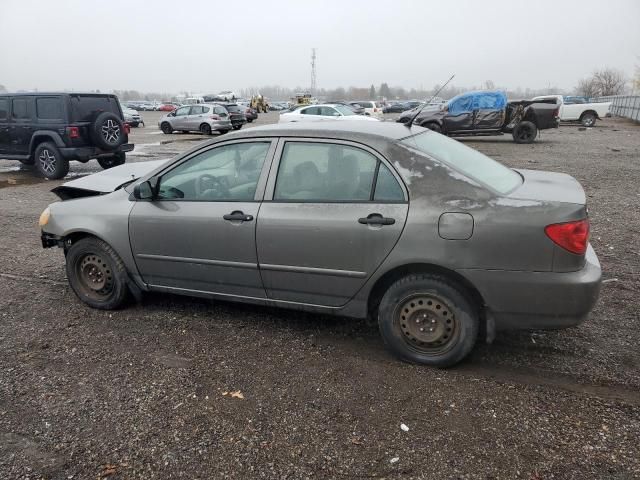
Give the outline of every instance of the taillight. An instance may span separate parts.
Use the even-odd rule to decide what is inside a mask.
[[[67,133],[70,139],[80,138],[79,128],[74,126],[67,128]]]
[[[130,134],[130,128],[131,128],[129,124],[128,123],[124,123],[124,128],[127,135]]]
[[[374,108],[374,113],[378,111],[378,109],[376,108]]]
[[[579,255],[584,255],[587,248],[589,237],[590,226],[588,218],[576,221],[549,225],[545,227],[545,233],[553,242],[570,252]]]
[[[213,115],[212,116],[211,114],[210,119],[215,120],[219,120],[220,118],[221,117],[215,114]]]

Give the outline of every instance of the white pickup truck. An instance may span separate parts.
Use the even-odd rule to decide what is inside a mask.
[[[595,126],[596,120],[604,118],[608,114],[611,102],[597,103],[591,103],[565,102],[563,95],[547,95],[545,96],[539,96],[532,99],[534,101],[555,99],[556,103],[559,107],[559,116],[561,121],[580,121],[584,127],[591,127]]]

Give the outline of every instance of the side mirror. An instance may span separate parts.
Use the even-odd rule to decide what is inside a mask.
[[[133,197],[138,200],[152,200],[155,195],[155,190],[154,186],[151,181],[146,181],[135,185],[133,192]]]

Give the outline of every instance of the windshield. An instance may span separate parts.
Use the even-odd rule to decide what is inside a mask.
[[[356,115],[354,111],[350,108],[343,105],[336,105],[333,107],[341,113],[341,114],[346,116],[349,115]]]
[[[519,174],[485,155],[457,141],[442,135],[431,132],[425,132],[404,139],[400,142],[406,145],[419,150],[459,171],[470,178],[485,184],[493,190],[501,194],[507,194],[521,184],[522,180]]]

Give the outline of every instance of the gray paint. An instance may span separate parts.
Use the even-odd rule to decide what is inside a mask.
[[[584,191],[569,175],[523,170],[524,184],[507,195],[497,195],[449,166],[396,142],[405,136],[425,132],[421,127],[408,128],[396,123],[353,122],[348,125],[315,124],[279,125],[249,129],[198,147],[174,162],[179,163],[192,153],[224,143],[269,138],[329,139],[360,145],[379,156],[404,183],[409,202],[393,204],[360,203],[313,204],[271,201],[278,158],[283,140],[275,141],[264,167],[255,201],[240,204],[223,202],[133,201],[126,190],[118,190],[112,194],[52,204],[52,220],[45,231],[63,237],[73,231],[86,231],[104,239],[118,251],[135,279],[142,275],[148,289],[254,302],[361,317],[366,315],[369,295],[378,280],[389,271],[409,265],[434,265],[466,278],[482,296],[488,313],[501,327],[566,326],[581,321],[593,306],[599,291],[600,267],[591,248],[586,256],[576,256],[557,247],[543,232],[548,224],[585,218]],[[357,223],[357,219],[376,212],[397,220],[393,225],[373,227]],[[222,215],[238,208],[256,219],[237,225],[221,220]],[[438,227],[443,214],[452,215],[441,227],[457,238],[468,235],[469,217],[473,216],[473,232],[466,240],[443,239]],[[140,182],[169,168],[165,164],[142,178]]]

